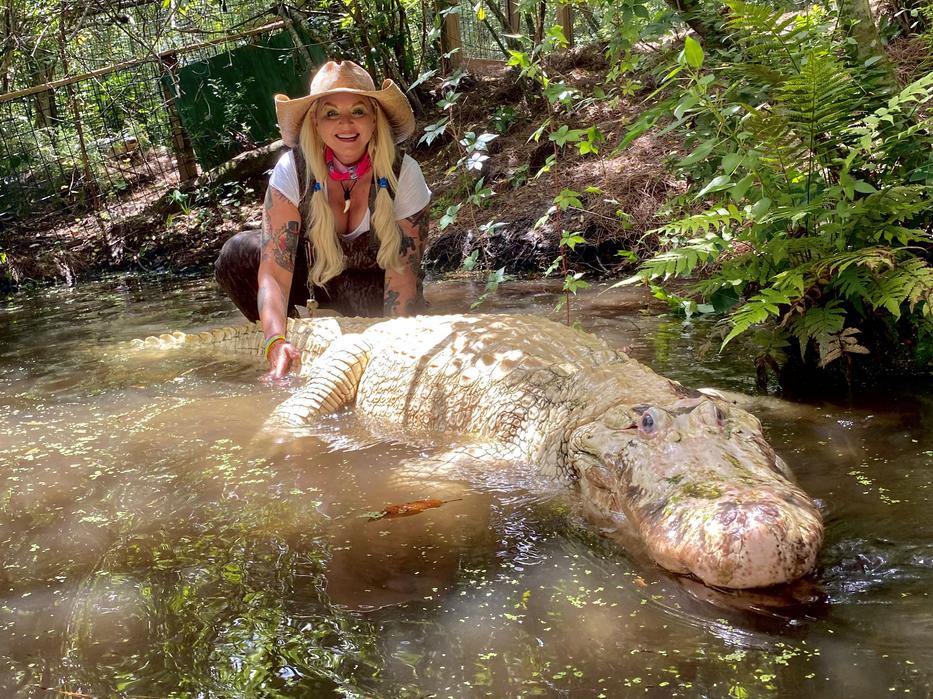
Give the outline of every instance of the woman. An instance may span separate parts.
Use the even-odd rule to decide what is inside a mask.
[[[241,233],[226,242],[215,265],[217,281],[249,320],[260,320],[265,334],[264,350],[272,379],[284,376],[300,353],[285,337],[287,315],[296,315],[295,306],[309,302],[353,316],[410,315],[423,309],[421,255],[427,232],[430,193],[417,162],[407,156],[398,157],[395,145],[411,136],[416,122],[407,98],[390,79],[377,91],[370,75],[359,65],[346,61],[326,63],[314,76],[307,96],[293,100],[284,95],[275,95],[276,112],[283,141],[290,147],[274,167],[265,199],[262,230]]]

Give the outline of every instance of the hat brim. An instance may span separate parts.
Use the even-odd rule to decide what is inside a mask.
[[[382,89],[369,91],[351,88],[336,88],[322,91],[293,99],[283,94],[275,94],[274,100],[277,119],[282,139],[286,145],[293,148],[298,147],[301,126],[307,112],[314,102],[329,95],[343,93],[365,96],[376,100],[386,115],[392,129],[396,143],[401,143],[413,135],[415,128],[415,118],[408,99],[391,79],[387,79],[383,82]]]

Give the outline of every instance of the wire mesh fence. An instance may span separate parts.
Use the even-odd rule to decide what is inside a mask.
[[[236,40],[167,52],[42,86],[0,96],[0,218],[7,223],[28,219],[31,231],[69,223],[83,214],[96,211],[103,221],[132,214],[197,172],[197,158],[205,168],[218,163],[217,153],[236,153],[274,134],[274,114],[269,97],[273,91],[292,91],[304,84],[307,65],[294,61],[294,46],[278,25]],[[244,66],[242,51],[249,48],[265,58],[266,71],[280,76],[279,84],[247,79],[233,65]],[[269,101],[262,120],[251,116],[250,107]],[[249,142],[234,143],[237,133]],[[196,155],[192,137],[201,145]],[[98,225],[95,221],[83,221],[83,226]]]
[[[113,201],[145,182],[161,177],[177,180],[176,165],[171,148],[171,134],[160,84],[161,72],[157,64],[147,62],[94,78],[0,102],[0,176],[3,186],[0,192],[0,209],[17,216],[41,217],[45,214],[66,214],[93,207],[108,199]]]
[[[540,40],[555,26],[560,26],[564,37],[570,44],[583,45],[600,40],[600,27],[598,18],[590,8],[552,0],[544,0],[524,8],[522,15],[518,15],[519,3],[506,0],[460,0],[456,21],[453,29],[454,44],[460,47],[460,58],[466,60],[501,61],[506,59],[510,38],[523,33]]]
[[[493,31],[503,32],[506,30],[495,21],[490,3],[495,2],[500,11],[501,16],[507,17],[508,8],[505,0],[491,0],[477,4],[468,0],[460,0],[459,26],[462,56],[467,59],[504,60],[503,52],[493,35]]]
[[[86,227],[130,215],[193,175],[275,135],[275,118],[270,97],[273,92],[300,93],[311,66],[326,59],[328,50],[346,54],[339,15],[313,11],[292,24],[283,13],[281,21],[200,44],[181,46],[186,32],[219,20],[214,2],[191,0],[189,14],[177,17],[171,31],[166,33],[165,4],[148,1],[127,4],[131,18],[115,14],[104,23],[106,55],[82,49],[70,56],[72,72],[83,69],[83,74],[70,78],[64,58],[38,80],[14,72],[12,82],[1,76],[7,94],[0,94],[0,230],[12,220],[26,221],[33,232],[70,222],[92,211],[98,214],[82,223]],[[462,58],[502,60],[504,39],[518,3],[507,0],[459,0],[459,43]],[[250,3],[228,0],[237,9],[224,18],[227,29],[252,22]],[[573,33],[593,35],[594,21],[576,13]],[[551,0],[534,11],[546,11],[547,21],[557,23],[557,1]],[[334,38],[329,46],[314,42],[312,36]],[[407,21],[426,17],[424,4]],[[122,26],[127,21],[134,35]]]
[[[573,41],[575,45],[582,46],[590,44],[601,40],[599,18],[595,12],[590,8],[586,6],[573,6],[571,9]]]

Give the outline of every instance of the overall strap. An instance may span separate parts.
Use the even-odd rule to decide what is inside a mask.
[[[300,147],[291,148],[295,164],[296,174],[298,179],[300,196],[299,199],[299,211],[301,215],[300,229],[300,233],[303,233],[310,202],[310,192],[305,190],[305,181],[307,164]],[[312,178],[310,191],[313,191],[315,180]]]

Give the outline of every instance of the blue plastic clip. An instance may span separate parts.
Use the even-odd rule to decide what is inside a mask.
[[[318,192],[316,191],[321,191],[321,186],[320,182],[315,181],[313,187],[313,191]]]
[[[388,189],[389,185],[388,179],[385,177],[380,177],[382,178],[378,178],[377,183],[379,187],[383,188]]]

